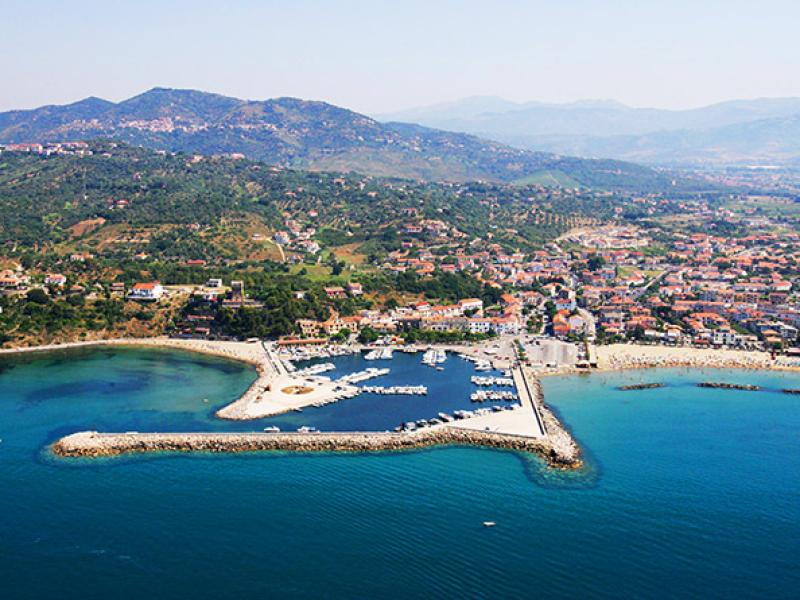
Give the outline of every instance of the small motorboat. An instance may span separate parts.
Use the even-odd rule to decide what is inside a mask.
[[[496,526],[496,522],[492,521],[484,521],[483,524],[483,526],[488,527],[492,527]]]

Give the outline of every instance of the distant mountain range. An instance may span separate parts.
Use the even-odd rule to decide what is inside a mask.
[[[800,98],[780,98],[730,101],[690,110],[667,110],[629,107],[614,101],[582,101],[568,104],[516,103],[493,97],[473,97],[459,101],[379,116],[378,120],[409,121],[446,130],[465,132],[504,142],[521,148],[589,157],[606,157],[668,166],[761,164],[766,163],[790,164],[800,161]]]
[[[150,148],[206,154],[242,153],[246,157],[284,166],[316,170],[353,171],[376,175],[447,181],[486,180],[500,182],[538,182],[572,187],[581,185],[609,189],[655,190],[674,186],[673,177],[638,165],[612,160],[585,160],[520,149],[461,133],[453,133],[410,124],[378,122],[370,117],[322,102],[283,98],[260,101],[248,101],[198,91],[156,88],[117,104],[93,97],[71,104],[0,113],[0,143],[15,143],[110,138]]]

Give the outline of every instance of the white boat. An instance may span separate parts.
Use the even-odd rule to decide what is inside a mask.
[[[264,432],[272,433],[276,433],[280,432],[280,428],[276,426],[268,426],[263,429]]]
[[[383,348],[381,349],[375,349],[368,352],[364,357],[365,360],[385,360],[393,358],[393,352],[391,348]]]
[[[447,357],[445,351],[431,349],[426,351],[422,359],[422,363],[429,366],[435,366],[446,361]]]

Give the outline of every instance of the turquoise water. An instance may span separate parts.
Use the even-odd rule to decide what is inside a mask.
[[[188,455],[64,461],[50,457],[44,447],[64,433],[86,428],[112,430],[253,429],[273,420],[244,425],[213,420],[213,409],[238,396],[254,378],[252,370],[230,362],[166,351],[96,350],[1,361],[0,378],[0,598],[236,598],[288,596],[344,598],[398,597],[754,597],[791,598],[800,588],[800,398],[773,391],[747,392],[694,388],[693,383],[706,380],[757,383],[771,390],[800,386],[799,376],[769,373],[671,370],[545,379],[545,394],[587,450],[591,462],[585,473],[567,476],[543,470],[537,462],[508,452],[460,448],[377,455]],[[296,415],[338,428],[341,418],[325,414],[359,399]],[[614,386],[639,381],[663,381],[663,389],[620,392]],[[389,411],[392,423],[398,408],[371,402],[370,411]],[[450,380],[458,366],[452,358],[443,374]],[[481,527],[484,520],[497,521],[495,529]]]

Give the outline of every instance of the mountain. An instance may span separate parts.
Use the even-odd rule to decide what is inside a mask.
[[[619,159],[664,166],[681,167],[710,165],[715,166],[735,166],[773,164],[789,166],[800,163],[800,112],[790,116],[759,120],[712,128],[653,132],[648,134],[598,137],[586,136],[500,136],[508,143],[516,146],[534,148],[583,156],[609,156]]]
[[[586,157],[599,156],[657,164],[675,165],[704,163],[715,164],[734,164],[764,161],[783,162],[799,156],[794,138],[781,128],[795,122],[800,112],[800,98],[767,98],[751,100],[736,100],[688,110],[667,110],[629,107],[612,101],[584,101],[567,104],[513,103],[494,97],[491,104],[479,105],[472,99],[396,113],[381,118],[396,120],[412,120],[423,125],[478,135],[530,150],[573,154]]]
[[[284,166],[314,170],[353,171],[368,174],[430,180],[461,181],[482,179],[499,182],[535,182],[614,189],[655,190],[674,186],[673,178],[645,167],[617,161],[576,159],[509,147],[504,144],[467,135],[400,123],[381,123],[369,117],[323,102],[286,98],[249,101],[196,91],[156,88],[117,104],[94,98],[63,106],[52,106],[0,114],[0,143],[63,141],[96,138],[111,138],[151,148],[205,154],[241,153],[249,158]]]

